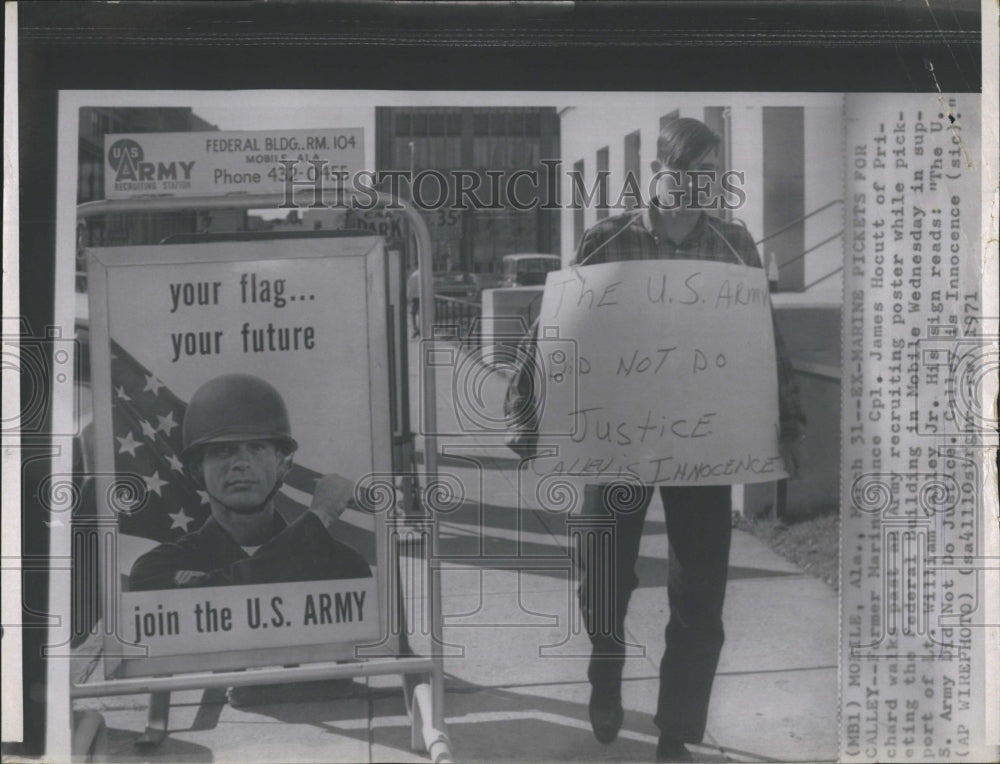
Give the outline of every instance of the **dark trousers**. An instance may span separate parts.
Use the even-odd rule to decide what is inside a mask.
[[[724,637],[722,614],[727,578],[731,528],[730,486],[661,487],[669,545],[668,586],[670,617],[665,629],[666,649],[660,665],[659,699],[655,722],[662,733],[686,742],[700,742],[704,734],[710,693]],[[635,568],[646,512],[652,497],[652,487],[586,485],[576,550],[581,570],[580,601],[583,620],[593,646],[588,672],[589,680],[597,692],[619,693],[625,652],[624,622],[631,594],[639,583]]]

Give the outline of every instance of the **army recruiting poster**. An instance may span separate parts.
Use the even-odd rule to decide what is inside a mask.
[[[352,489],[359,479],[385,468],[387,378],[383,249],[375,237],[201,243],[91,250],[89,272],[94,389],[94,438],[100,470],[96,489],[118,521],[117,560],[122,590],[116,632],[107,639],[144,649],[153,664],[197,654],[226,653],[214,665],[230,661],[242,651],[358,642],[379,636],[375,518],[357,503]],[[338,331],[346,316],[369,318],[357,332]],[[348,486],[328,502],[324,479]]]

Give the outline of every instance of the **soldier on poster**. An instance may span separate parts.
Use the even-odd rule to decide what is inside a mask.
[[[211,515],[199,528],[142,555],[133,565],[128,582],[132,591],[172,588],[365,578],[371,575],[367,562],[355,549],[337,539],[338,520],[353,496],[354,483],[333,473],[318,480],[310,509],[289,525],[276,510],[274,500],[289,469],[298,444],[292,436],[287,410],[280,393],[264,380],[249,374],[231,374],[213,378],[200,387],[187,407],[182,427],[183,449],[180,456],[188,476],[208,497]]]
[[[91,311],[95,349],[95,410],[98,458],[109,498],[117,529],[119,582],[118,633],[124,643],[143,645],[147,653],[125,662],[130,673],[247,667],[244,651],[253,650],[255,662],[341,659],[357,641],[376,637],[381,624],[379,524],[370,497],[357,483],[388,464],[386,408],[369,402],[384,399],[387,380],[371,368],[384,349],[381,333],[361,349],[349,336],[333,330],[338,312],[370,311],[385,320],[380,291],[364,289],[369,271],[381,268],[382,245],[372,237],[333,237],[335,251],[324,237],[278,244],[269,241],[215,242],[91,250]]]

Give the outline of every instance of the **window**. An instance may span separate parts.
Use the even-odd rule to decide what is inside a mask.
[[[433,113],[428,116],[428,136],[439,137],[445,135],[445,115],[440,113]]]
[[[574,163],[573,168],[575,177],[579,179],[579,183],[573,183],[573,216],[574,238],[574,247],[578,249],[584,232],[584,211],[582,201],[580,184],[583,183],[585,167],[582,159]]]
[[[596,160],[597,205],[596,211],[597,219],[600,220],[608,217],[608,208],[609,204],[608,197],[609,152],[609,147],[605,146],[597,151]]]
[[[411,115],[411,137],[425,137],[428,133],[428,114],[423,112],[419,113],[415,113]]]
[[[637,130],[625,136],[624,141],[624,160],[625,184],[624,189],[641,189],[640,142],[640,132]],[[638,200],[629,194],[625,199],[626,209],[631,210],[638,206]],[[629,181],[630,175],[634,182]]]
[[[395,116],[395,135],[399,137],[409,137],[411,134],[411,123],[410,114],[406,113],[397,113]]]
[[[661,131],[671,122],[675,120],[679,119],[680,115],[679,109],[675,109],[660,117],[659,127]]]
[[[717,152],[717,169],[720,175],[729,169],[729,157],[731,153],[729,132],[728,128],[729,120],[728,107],[704,107],[704,123],[721,139]],[[711,213],[727,220],[732,220],[732,210],[726,209],[718,209]]]
[[[804,107],[762,107],[763,135],[763,235],[770,238],[763,247],[762,258],[776,257],[780,271],[779,290],[784,291],[802,291],[804,287],[805,244],[804,227],[805,204],[804,193]]]

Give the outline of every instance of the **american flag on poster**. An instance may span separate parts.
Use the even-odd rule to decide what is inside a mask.
[[[118,513],[120,532],[158,542],[174,541],[200,527],[211,513],[207,494],[198,488],[185,471],[180,458],[182,447],[181,427],[187,405],[120,345],[111,341],[112,406],[115,470],[123,485],[135,486],[135,510]],[[275,498],[276,508],[288,522],[304,512],[320,473],[294,462],[285,479],[285,485]],[[373,565],[375,560],[374,538],[371,531],[351,524],[346,512],[342,540],[352,545]]]

